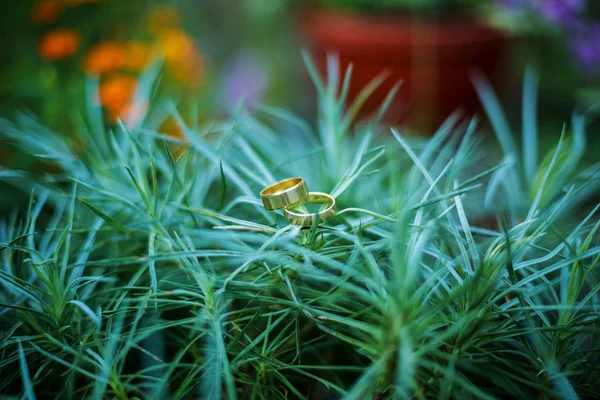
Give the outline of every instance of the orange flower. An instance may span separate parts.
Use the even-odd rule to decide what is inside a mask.
[[[169,70],[173,77],[178,80],[189,84],[193,86],[196,86],[200,84],[204,75],[204,59],[198,51],[189,55],[190,56],[179,64],[174,64],[169,66]]]
[[[37,24],[49,24],[55,21],[62,15],[63,9],[61,5],[58,0],[42,0],[34,5],[31,10],[30,19],[32,23]]]
[[[85,58],[84,69],[88,74],[99,75],[115,71],[125,66],[127,61],[126,48],[122,44],[114,42],[103,42],[91,48]]]
[[[74,54],[79,47],[80,41],[80,33],[74,30],[60,29],[47,33],[41,40],[39,46],[39,52],[42,58],[48,61],[53,61],[66,58]]]
[[[137,81],[133,76],[123,75],[116,75],[105,80],[100,84],[99,91],[100,104],[106,109],[109,121],[114,123],[118,119],[124,119],[128,116],[132,109],[132,105],[133,95],[137,86]]]
[[[182,30],[176,29],[172,29],[163,33],[159,39],[159,47],[165,61],[167,67],[172,76],[181,81],[189,83],[195,83],[199,82],[203,75],[204,69],[204,60],[199,50],[190,36]]]
[[[150,48],[147,43],[141,42],[131,42],[126,45],[126,56],[125,67],[134,71],[138,71],[142,70],[151,62],[152,58],[152,52]]]
[[[175,63],[187,58],[188,56],[196,51],[195,45],[193,39],[185,32],[179,29],[171,29],[162,34],[159,39],[159,44],[160,48],[163,53],[166,63]]]
[[[172,138],[180,140],[187,143],[188,139],[184,132],[184,128],[173,117],[169,117],[164,121],[163,121],[158,130],[159,133],[164,134]],[[187,148],[187,144],[182,144],[170,143],[169,146],[173,155],[173,159],[176,160],[179,156],[185,152]]]
[[[168,136],[176,138],[185,140],[186,138],[185,134],[182,128],[176,121],[173,117],[169,117],[160,125],[159,132],[167,135]]]

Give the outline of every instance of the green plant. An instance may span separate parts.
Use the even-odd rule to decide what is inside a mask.
[[[342,77],[333,58],[325,85],[308,62],[319,96],[319,119],[316,129],[283,110],[265,107],[260,120],[241,111],[232,120],[199,127],[185,126],[175,107],[153,98],[150,113],[133,128],[106,128],[92,98],[79,131],[85,152],[25,114],[14,122],[1,120],[2,136],[29,152],[58,165],[59,172],[45,175],[2,169],[0,178],[33,193],[29,204],[0,223],[0,337],[0,393],[29,398],[347,398],[587,398],[598,397],[598,263],[600,259],[597,206],[582,214],[582,192],[597,182],[596,172],[572,168],[576,159],[564,152],[570,140],[577,142],[585,127],[582,116],[573,120],[573,139],[563,136],[550,156],[542,163],[525,151],[522,158],[484,80],[477,83],[508,157],[498,165],[482,171],[475,170],[485,152],[476,133],[477,121],[462,123],[454,116],[427,143],[412,143],[399,133],[375,139],[377,124],[357,125],[352,117],[377,81],[345,113],[344,106],[351,69]],[[333,193],[340,203],[338,216],[327,225],[303,230],[286,224],[281,215],[263,210],[257,194],[265,184],[290,175],[304,175],[311,189]],[[535,142],[535,81],[530,74],[525,86],[524,135],[528,150]],[[497,209],[499,229],[477,227],[473,210],[484,208],[478,198],[485,193],[503,206]],[[157,131],[166,113],[179,122],[188,140],[171,139]],[[155,93],[148,79],[145,93]]]
[[[391,11],[408,12],[418,14],[433,15],[458,13],[462,13],[476,10],[486,6],[487,1],[459,0],[315,0],[325,6],[342,8],[354,11],[367,11],[372,12]]]
[[[18,104],[33,109],[47,124],[67,135],[73,127],[69,125],[69,110],[73,109],[83,95],[85,78],[99,79],[99,102],[103,105],[106,121],[130,120],[132,110],[139,107],[130,97],[142,72],[154,62],[162,62],[164,66],[161,89],[182,102],[193,92],[195,103],[203,100],[202,92],[212,100],[203,104],[203,112],[214,111],[215,103],[209,93],[212,89],[205,78],[211,74],[207,61],[190,34],[182,26],[178,9],[170,2],[133,0],[126,3],[90,0],[27,0],[8,10],[7,23],[0,28],[0,33],[4,39],[0,72],[0,113],[5,116]]]

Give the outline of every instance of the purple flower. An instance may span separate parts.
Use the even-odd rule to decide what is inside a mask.
[[[243,99],[247,105],[262,101],[265,93],[268,82],[268,78],[267,67],[261,58],[256,54],[252,52],[242,52],[236,56],[226,69],[224,76],[223,89],[223,99],[225,107],[229,110],[234,110],[239,104]]]
[[[578,65],[583,73],[589,76],[600,76],[600,23],[589,25],[585,20],[586,0],[496,0],[496,4],[501,8],[512,12],[535,13],[547,22],[557,25],[567,37],[571,51]]]
[[[576,33],[570,40],[571,49],[575,57],[583,72],[589,75],[600,75],[600,24],[596,24],[583,31]]]
[[[563,27],[570,27],[577,22],[579,16],[585,8],[586,0],[494,0],[497,7],[511,12],[524,13],[533,13],[538,15],[548,22],[560,24]]]
[[[585,0],[538,0],[535,8],[537,12],[539,12],[542,17],[550,22],[559,24],[566,27],[570,27],[578,21],[578,17],[585,7]]]

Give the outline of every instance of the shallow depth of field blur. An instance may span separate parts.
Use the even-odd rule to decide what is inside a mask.
[[[351,98],[381,72],[386,79],[369,99],[360,117],[368,119],[394,84],[403,82],[385,119],[388,125],[407,127],[411,135],[427,137],[456,109],[470,116],[483,109],[470,82],[477,72],[491,80],[510,121],[520,122],[521,83],[527,66],[536,71],[540,80],[539,112],[541,134],[556,136],[573,109],[593,109],[600,96],[600,5],[587,0],[394,0],[381,2],[366,0],[233,0],[225,2],[214,0],[132,0],[127,2],[104,0],[27,0],[3,9],[0,48],[0,114],[10,118],[17,110],[35,113],[46,125],[66,133],[73,130],[74,110],[81,108],[86,81],[95,80],[99,85],[99,100],[107,123],[136,118],[148,105],[134,105],[134,95],[140,75],[154,63],[160,63],[161,90],[176,101],[189,123],[225,117],[241,107],[252,112],[254,105],[267,104],[288,109],[304,117],[315,117],[315,94],[300,53],[307,50],[324,75],[327,54],[339,56],[342,72],[352,63],[354,68]],[[2,148],[3,164],[27,162],[11,149]],[[172,121],[165,120],[163,133],[180,135]],[[384,30],[376,31],[381,20]]]
[[[141,75],[154,64],[160,69],[160,91],[166,98],[175,101],[189,124],[231,115],[242,102],[248,105],[263,102],[288,106],[293,104],[296,110],[310,109],[310,92],[300,56],[300,46],[293,33],[293,17],[289,4],[267,1],[230,1],[226,6],[219,1],[169,1],[135,0],[128,1],[60,0],[34,1],[26,0],[3,8],[0,45],[0,115],[9,119],[22,112],[31,113],[48,126],[67,135],[76,128],[78,113],[85,109],[86,84],[98,84],[98,104],[102,106],[105,123],[110,124],[129,119],[133,122],[147,111],[148,104],[136,104],[134,97]],[[3,141],[0,151],[2,165],[27,169],[39,167],[39,163],[27,157]],[[162,122],[161,131],[176,138],[182,136],[173,120],[167,118]],[[4,210],[11,207],[11,196],[2,196],[0,206]]]
[[[17,289],[0,289],[0,328],[0,395],[31,398],[95,396],[99,398],[205,398],[513,398],[595,398],[598,388],[598,258],[584,268],[599,247],[595,211],[599,200],[600,128],[600,0],[23,0],[2,4],[0,26],[0,277]],[[260,185],[285,173],[312,178],[317,190],[339,193],[338,218],[324,227],[294,232],[259,207]],[[486,315],[469,332],[502,318],[480,342],[464,339],[430,350],[453,335],[446,315],[430,325],[389,325],[391,340],[411,338],[413,347],[387,346],[386,315],[364,299],[370,295],[384,303],[395,295],[393,304],[408,321],[422,310],[456,306],[456,313]],[[466,287],[465,302],[431,306],[431,299],[466,282],[469,268],[499,264],[500,253],[509,271],[481,275],[503,289],[486,298],[488,287]],[[209,299],[223,297],[204,321],[172,326],[187,314],[178,310]],[[31,298],[59,292],[48,304],[64,306],[47,329],[27,312],[53,315]],[[191,345],[189,331],[205,329],[216,350],[212,358]],[[103,298],[86,289],[69,290],[47,281],[82,283],[86,272],[98,282]],[[497,371],[511,370],[494,382],[494,373],[467,364],[483,350],[482,364],[499,360]],[[426,271],[405,274],[399,287],[391,265],[427,265]],[[314,276],[333,269],[304,287],[299,270],[314,261]],[[190,295],[210,269],[211,295]],[[406,239],[410,251],[398,255],[384,247]],[[432,273],[448,259],[454,263],[451,275]],[[241,263],[227,246],[238,246],[251,255]],[[47,234],[45,259],[34,236]],[[198,271],[200,277],[171,272],[170,267]],[[43,272],[52,262],[70,272]],[[109,271],[108,266],[122,262],[127,273]],[[414,351],[414,364],[404,365],[405,351]],[[165,346],[151,355],[147,341]],[[270,280],[272,264],[285,271]],[[560,268],[571,259],[577,274]],[[290,241],[260,259],[278,241]],[[92,265],[85,273],[77,268],[89,259]],[[152,323],[165,329],[145,335]],[[213,358],[219,361],[206,371],[202,365]],[[341,264],[365,274],[353,277]],[[289,261],[267,259],[289,253]],[[132,211],[127,202],[150,209]],[[481,295],[473,306],[470,289]],[[110,338],[131,335],[117,345]],[[411,304],[408,292],[423,297]],[[502,309],[484,309],[488,300]],[[398,204],[419,197],[409,208]],[[30,293],[42,281],[48,288]],[[357,304],[346,303],[349,295],[358,297]],[[194,251],[210,254],[185,258]]]

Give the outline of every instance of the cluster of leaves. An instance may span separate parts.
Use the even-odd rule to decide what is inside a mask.
[[[432,15],[443,15],[472,12],[493,4],[493,1],[455,0],[316,0],[316,2],[321,3],[326,6],[346,9],[354,11],[385,12],[405,12],[417,14]]]
[[[395,131],[374,146],[377,120],[365,126],[354,122],[356,110],[378,83],[373,82],[347,111],[343,111],[351,70],[341,77],[332,58],[326,86],[308,63],[319,93],[319,122],[316,129],[283,110],[265,107],[262,121],[241,111],[231,120],[204,126],[186,126],[174,106],[152,98],[151,112],[132,129],[104,127],[100,110],[91,99],[79,131],[84,150],[24,114],[16,122],[1,121],[2,136],[32,154],[52,162],[57,172],[33,175],[20,171],[0,169],[0,178],[33,193],[30,205],[0,223],[0,393],[29,398],[314,398],[555,398],[596,397],[600,392],[598,373],[598,264],[600,256],[596,207],[576,221],[598,182],[593,169],[577,172],[576,163],[585,140],[583,116],[574,116],[571,138],[563,137],[544,162],[537,163],[535,113],[536,76],[530,73],[526,81],[523,138],[528,152],[521,157],[502,112],[484,79],[477,84],[506,157],[497,167],[475,171],[483,153],[475,120],[462,122],[454,115],[427,143],[414,143]],[[279,177],[304,175],[311,190],[327,191],[338,199],[339,213],[328,225],[303,230],[286,224],[280,213],[266,213],[256,193]],[[483,208],[481,193],[487,205],[500,204],[498,229],[476,227],[473,210]],[[187,140],[169,138],[156,130],[167,116],[179,122]],[[381,117],[395,92],[381,108]]]

